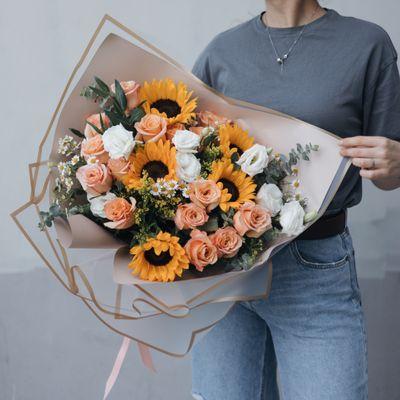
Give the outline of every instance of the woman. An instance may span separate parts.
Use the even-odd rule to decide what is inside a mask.
[[[223,320],[216,325],[193,350],[193,395],[196,399],[213,400],[279,400],[276,369],[279,368],[279,385],[282,398],[286,400],[363,400],[367,398],[367,364],[365,331],[351,237],[346,226],[346,209],[359,203],[361,199],[361,177],[369,179],[381,189],[390,190],[400,187],[400,84],[396,52],[386,32],[378,26],[355,18],[343,17],[333,10],[323,8],[314,0],[268,0],[266,12],[217,36],[207,47],[196,61],[193,72],[207,84],[226,95],[278,110],[330,131],[344,138],[338,151],[352,160],[352,166],[326,214],[297,240],[273,257],[274,269],[270,299],[237,303]]]

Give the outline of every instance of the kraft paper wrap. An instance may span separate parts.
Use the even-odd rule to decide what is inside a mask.
[[[47,168],[48,161],[58,162],[57,140],[69,132],[70,127],[83,129],[86,117],[99,110],[95,104],[79,96],[80,90],[91,83],[95,75],[110,83],[113,79],[143,81],[168,77],[186,83],[198,98],[198,109],[211,110],[235,120],[253,136],[257,142],[274,148],[275,152],[288,153],[296,143],[311,143],[320,145],[320,152],[313,153],[311,162],[301,162],[299,175],[302,193],[307,197],[310,210],[318,210],[318,218],[323,214],[337,190],[350,164],[348,160],[339,155],[336,136],[317,127],[270,109],[223,96],[206,85],[168,56],[111,17],[106,14],[100,23],[72,73],[63,92],[44,137],[39,144],[36,162],[29,165],[30,200],[13,212],[12,217],[21,231],[49,269],[67,290],[80,298],[98,319],[115,332],[171,356],[183,356],[189,352],[196,339],[222,319],[236,301],[268,298],[272,275],[272,255],[295,238],[280,237],[262,256],[251,270],[223,273],[216,271],[195,277],[187,273],[184,279],[169,283],[145,282],[131,275],[127,267],[130,260],[129,249],[101,227],[82,215],[76,215],[55,221],[55,228],[40,232],[32,221],[22,223],[23,216],[31,211],[39,218],[39,212],[48,206],[55,173]]]

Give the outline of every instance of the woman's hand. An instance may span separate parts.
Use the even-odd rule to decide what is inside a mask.
[[[341,149],[340,152],[342,156],[351,158],[354,165],[360,168],[360,175],[364,178],[371,179],[376,186],[384,190],[391,190],[400,187],[400,142],[383,137],[375,136],[356,136],[343,139],[340,142]]]

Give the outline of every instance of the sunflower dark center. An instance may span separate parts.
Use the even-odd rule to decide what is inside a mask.
[[[172,259],[172,257],[169,253],[169,251],[161,252],[158,256],[155,252],[153,248],[144,252],[145,259],[151,264],[155,266],[160,266],[168,264]]]
[[[229,146],[230,149],[236,149],[237,151],[237,153],[240,157],[243,153],[243,150],[238,147],[237,145],[231,144]]]
[[[169,99],[159,99],[151,104],[151,108],[156,108],[160,113],[164,112],[167,116],[169,118],[174,117],[181,113],[181,108],[176,101]]]
[[[156,181],[157,179],[165,177],[169,172],[168,168],[163,162],[159,161],[149,161],[149,162],[145,164],[142,170],[142,174],[146,171],[149,177]]]
[[[218,181],[220,182],[224,185],[222,186],[227,189],[228,193],[232,194],[231,195],[231,199],[229,200],[230,202],[235,201],[239,198],[239,191],[234,183],[227,179],[223,178],[222,178]]]

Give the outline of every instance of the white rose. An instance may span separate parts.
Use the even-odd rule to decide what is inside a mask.
[[[256,203],[266,209],[270,211],[273,216],[277,215],[281,209],[283,204],[282,197],[282,193],[280,189],[274,184],[263,184],[259,190],[256,196]]]
[[[177,130],[173,138],[172,137],[172,142],[176,148],[178,152],[185,153],[195,153],[197,148],[200,143],[200,139],[199,135],[198,135],[193,132],[186,130]]]
[[[299,235],[303,230],[303,223],[305,214],[304,210],[298,201],[291,201],[283,205],[280,212],[280,217],[279,221],[282,227],[282,233],[292,236]]]
[[[195,155],[188,153],[177,152],[176,156],[177,164],[177,171],[176,171],[178,178],[186,182],[192,182],[197,179],[200,174],[201,169],[201,165],[199,161]]]
[[[102,136],[105,150],[109,153],[110,158],[117,159],[123,157],[126,159],[128,159],[135,145],[135,141],[132,133],[124,128],[122,124],[118,124],[109,128],[104,132]]]
[[[242,171],[252,177],[257,174],[261,173],[265,167],[267,167],[269,159],[268,153],[268,149],[264,146],[259,144],[255,144],[243,153],[237,162],[237,164],[241,166]]]
[[[98,216],[102,218],[106,218],[106,216],[104,212],[104,206],[107,201],[115,199],[117,196],[113,193],[109,192],[105,194],[105,195],[92,197],[88,195],[88,199],[90,203],[90,209],[93,215],[94,215]]]

